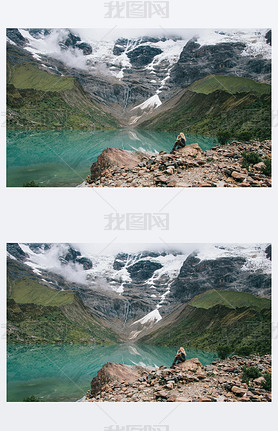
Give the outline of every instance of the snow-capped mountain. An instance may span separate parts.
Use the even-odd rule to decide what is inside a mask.
[[[162,30],[158,36],[145,36],[146,30],[141,30],[142,34],[134,36],[131,30],[122,30],[123,37],[119,37],[95,30],[59,29],[7,29],[7,42],[31,56],[43,70],[63,76],[70,75],[77,79],[86,91],[108,108],[112,114],[124,123],[134,126],[138,124],[181,89],[188,86],[196,80],[213,73],[217,73],[248,77],[263,82],[270,82],[271,34],[268,29],[222,30],[187,30],[177,29],[164,35]]]
[[[132,340],[144,329],[152,326],[174,310],[180,304],[188,301],[196,295],[210,289],[225,289],[249,292],[258,296],[271,297],[271,248],[265,244],[254,244],[242,245],[220,244],[177,246],[170,251],[155,247],[150,251],[97,253],[86,244],[8,244],[7,248],[8,258],[21,263],[26,270],[34,274],[41,283],[58,290],[74,290],[92,311],[111,322],[117,327],[125,328]]]

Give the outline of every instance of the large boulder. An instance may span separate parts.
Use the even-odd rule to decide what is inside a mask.
[[[118,382],[125,381],[129,383],[133,383],[141,376],[144,371],[144,368],[137,366],[132,366],[116,363],[107,362],[98,372],[96,377],[93,378],[91,382],[91,393],[94,397],[98,394],[105,385],[111,382]]]
[[[182,363],[179,363],[176,367],[181,370],[181,371],[186,372],[190,371],[198,373],[204,368],[200,361],[196,358],[193,358],[186,361]]]
[[[201,157],[203,152],[199,144],[195,143],[193,144],[191,144],[177,150],[176,150],[175,154],[179,154],[183,156],[183,157],[187,157],[190,156],[198,159],[199,158]]]
[[[144,154],[138,151],[130,151],[117,148],[112,148],[108,147],[98,156],[97,161],[92,164],[91,169],[91,177],[92,181],[98,179],[104,171],[110,168],[124,166],[128,168],[133,168],[139,164],[145,156]]]

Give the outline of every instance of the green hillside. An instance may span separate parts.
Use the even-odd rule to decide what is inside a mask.
[[[194,82],[189,88],[189,90],[196,93],[209,94],[215,91],[220,90],[233,94],[240,93],[252,93],[260,95],[267,94],[271,94],[271,88],[270,84],[260,83],[248,78],[231,76],[215,75],[211,75],[199,80]]]
[[[38,305],[47,306],[58,306],[74,303],[74,293],[69,291],[58,291],[50,288],[46,286],[42,285],[37,282],[33,280],[26,279],[22,279],[13,284],[11,288],[10,298],[14,299],[17,304],[23,304],[30,303]]]
[[[207,297],[206,293],[196,297],[196,306],[193,306],[192,301],[181,308],[171,316],[166,317],[157,325],[157,329],[139,339],[139,342],[145,344],[168,345],[181,345],[208,350],[216,350],[220,344],[229,345],[234,353],[239,352],[241,348],[248,348],[252,352],[257,352],[263,354],[271,352],[271,311],[264,298],[257,298],[237,292],[237,296],[230,297],[234,304],[234,307],[219,304],[223,299],[217,299],[212,295]],[[249,297],[249,306],[242,306],[239,304],[247,303]],[[226,292],[220,291],[224,294],[224,298]]]
[[[265,298],[261,298],[245,292],[230,291],[216,290],[209,290],[202,294],[196,296],[190,301],[190,305],[197,308],[209,309],[217,305],[223,305],[229,308],[253,307],[260,310],[265,309],[271,309],[271,301]]]
[[[143,128],[152,130],[179,131],[204,135],[216,136],[219,131],[228,130],[231,134],[235,139],[240,133],[248,131],[253,138],[268,139],[271,137],[271,102],[270,85],[259,83],[246,78],[230,77],[214,77],[210,76],[194,83],[173,100],[166,102],[162,107],[159,112],[144,122],[139,125]]]
[[[118,336],[110,329],[103,325],[101,321],[92,315],[90,311],[76,294],[70,291],[60,291],[41,284],[37,278],[33,275],[28,276],[28,271],[18,263],[13,261],[8,261],[8,290],[7,313],[7,335],[8,343],[15,344],[93,344],[114,343],[118,341]]]
[[[118,121],[103,109],[83,88],[75,79],[69,76],[56,75],[48,70],[44,70],[25,52],[14,46],[8,46],[7,51],[7,125],[8,129],[29,129],[33,130],[72,129],[83,129],[87,130],[96,129],[109,129],[118,127]]]
[[[46,71],[44,71],[33,65],[27,64],[22,64],[11,67],[10,72],[10,78],[9,83],[14,85],[18,89],[32,89],[41,91],[52,92],[56,92],[73,89],[74,85],[74,79],[70,77],[66,77],[52,74]]]

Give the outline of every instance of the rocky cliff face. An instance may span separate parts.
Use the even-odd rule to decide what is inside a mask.
[[[171,82],[177,83],[182,87],[188,87],[195,81],[200,79],[208,75],[215,74],[231,75],[241,77],[248,77],[263,82],[270,83],[271,77],[271,60],[267,58],[255,57],[248,56],[246,51],[247,45],[242,42],[227,42],[214,45],[207,44],[202,46],[195,40],[191,40],[185,45],[178,61],[173,68],[171,75]]]
[[[188,302],[192,297],[210,289],[228,289],[249,292],[259,296],[270,297],[271,293],[271,278],[269,274],[258,273],[242,270],[247,260],[243,257],[225,257],[214,260],[205,260],[201,261],[195,254],[191,254],[185,261],[176,280],[172,284],[171,294],[183,302]]]

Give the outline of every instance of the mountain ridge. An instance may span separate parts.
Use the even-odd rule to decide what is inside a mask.
[[[237,302],[242,298],[243,292],[228,292],[237,297],[236,302],[231,301],[231,296],[227,305],[222,305],[223,297],[226,292],[216,290],[215,293],[219,295],[219,302],[215,301],[215,304],[208,308],[194,306],[194,299],[178,309],[173,315],[167,316],[163,322],[159,322],[155,329],[139,337],[138,342],[143,344],[172,345],[182,345],[199,348],[206,350],[217,350],[218,346],[222,344],[229,345],[231,350],[235,352],[240,352],[240,349],[247,348],[254,353],[259,352],[263,354],[271,353],[271,309],[270,300],[268,304],[260,304],[259,308],[253,306],[253,299],[248,306],[236,306]],[[263,301],[263,298],[258,298],[258,302]],[[199,296],[203,299],[206,293]]]
[[[41,65],[34,59],[22,52],[17,48],[12,46],[12,55],[21,57],[15,65],[10,60],[11,56],[8,48],[7,75],[7,124],[10,129],[18,129],[23,128],[39,130],[44,129],[95,129],[114,128],[118,126],[118,121],[102,106],[87,93],[82,86],[75,78],[68,76],[61,76],[47,70],[43,70]]]
[[[122,37],[115,40],[104,40],[100,41],[86,40],[68,29],[7,29],[8,58],[14,63],[20,63],[25,57],[29,61],[58,76],[67,76],[77,80],[84,90],[106,112],[114,118],[114,126],[137,127],[144,121],[158,112],[159,107],[175,97],[182,89],[187,88],[197,80],[215,74],[222,74],[232,77],[243,77],[250,78],[257,82],[270,83],[271,64],[270,55],[271,49],[270,40],[269,30],[259,30],[246,32],[216,31],[211,30],[207,35],[207,41],[201,34],[190,39],[172,36],[160,37],[143,36],[131,39]],[[215,133],[215,127],[210,130],[203,130],[200,123],[200,132]],[[179,124],[175,124],[171,130],[179,129]],[[270,108],[267,103],[263,109]],[[81,127],[78,122],[74,127]],[[19,123],[16,127],[23,127]]]
[[[25,273],[22,278],[22,264],[8,260],[8,275],[7,282],[8,296],[7,307],[7,333],[8,343],[15,344],[19,343],[34,344],[87,344],[114,343],[119,341],[119,337],[100,320],[93,315],[86,305],[82,302],[81,298],[71,291],[61,291],[51,288],[38,279],[35,274],[32,278]]]
[[[242,132],[246,131],[251,132],[252,136],[261,139],[269,139],[271,135],[271,106],[270,85],[256,82],[248,78],[243,78],[218,75],[212,75],[195,82],[188,88],[180,92],[153,113],[148,120],[139,123],[137,127],[146,129],[170,131],[173,130],[183,130],[186,132],[195,132],[201,134],[215,136],[220,129],[229,130],[232,136],[236,136]],[[233,83],[235,89],[240,91],[232,91],[232,85],[227,85],[230,81]],[[210,81],[214,82],[214,86],[205,85]],[[221,81],[225,77],[225,86]]]
[[[20,307],[30,307],[30,302],[36,308],[46,305],[51,306],[70,307],[74,297],[78,297],[86,309],[102,327],[105,335],[112,328],[113,340],[138,342],[157,328],[164,327],[167,322],[172,322],[184,309],[188,320],[191,313],[202,322],[202,313],[194,306],[194,299],[202,307],[205,300],[208,305],[207,310],[203,309],[208,321],[217,315],[217,306],[222,320],[229,315],[231,320],[237,320],[242,313],[229,306],[236,297],[241,309],[245,309],[247,317],[254,320],[256,328],[261,310],[266,322],[268,310],[264,305],[269,303],[271,276],[269,272],[271,267],[269,246],[252,247],[245,250],[234,248],[213,248],[207,253],[194,252],[184,254],[178,251],[167,252],[147,251],[132,254],[120,252],[110,256],[96,257],[92,254],[79,251],[68,244],[8,244],[8,280],[9,298],[14,300]],[[210,298],[212,286],[218,286],[217,292],[222,292],[218,298]],[[220,257],[227,252],[230,257]],[[215,257],[209,259],[210,254]],[[236,279],[238,284],[233,284]]]

